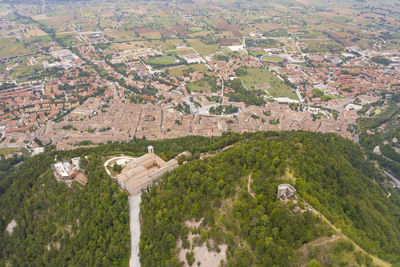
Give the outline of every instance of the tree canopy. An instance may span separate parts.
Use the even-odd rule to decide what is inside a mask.
[[[140,254],[142,265],[149,266],[179,265],[176,252],[177,240],[183,239],[184,244],[188,232],[185,221],[202,219],[202,228],[205,232],[202,236],[203,243],[213,239],[218,244],[228,244],[228,266],[285,266],[295,264],[294,251],[302,245],[326,233],[326,226],[310,212],[296,213],[276,199],[277,186],[282,183],[290,183],[296,187],[301,202],[308,203],[320,212],[365,250],[391,262],[400,262],[398,251],[400,251],[400,232],[398,228],[400,215],[400,196],[393,188],[384,188],[385,177],[366,159],[363,151],[355,144],[334,134],[322,134],[303,132],[268,132],[255,134],[226,151],[208,159],[192,161],[164,177],[159,184],[143,195],[141,207],[142,231],[140,245]],[[247,178],[250,174],[253,182],[251,186],[256,198],[251,197],[247,190]],[[387,198],[388,190],[393,197]]]
[[[113,143],[67,151],[51,151],[29,158],[17,158],[0,161],[0,233],[0,265],[22,266],[29,262],[32,266],[127,266],[129,259],[129,221],[127,196],[105,172],[103,164],[107,157],[119,154],[138,156],[146,153],[148,145],[152,145],[158,155],[167,160],[187,150],[193,155],[186,159],[188,163],[165,175],[158,184],[142,195],[140,257],[143,266],[180,266],[176,251],[177,241],[181,238],[184,246],[188,246],[188,235],[191,230],[200,235],[199,243],[208,244],[213,249],[222,244],[227,244],[227,265],[232,266],[284,266],[296,264],[296,250],[319,237],[332,234],[327,224],[305,207],[309,204],[365,250],[393,263],[400,263],[400,232],[398,228],[400,215],[400,193],[388,185],[385,178],[366,157],[365,152],[357,145],[334,134],[300,132],[262,132],[251,134],[225,134],[221,137],[209,138],[195,136],[157,141],[135,140],[125,143]],[[88,183],[85,187],[74,183],[71,187],[56,181],[49,166],[54,162],[56,155],[58,160],[80,156]],[[277,186],[282,183],[290,183],[297,189],[298,203],[284,203],[276,199]],[[189,220],[201,221],[200,229],[189,229],[184,223]],[[10,235],[5,229],[13,219],[18,224]],[[203,160],[198,159],[202,153],[216,154]],[[187,260],[193,261],[193,254],[187,253]],[[361,262],[370,262],[357,254]]]

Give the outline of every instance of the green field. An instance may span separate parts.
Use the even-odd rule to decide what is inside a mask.
[[[19,65],[11,70],[10,73],[11,77],[14,79],[20,80],[24,80],[29,77],[38,74],[38,72],[42,71],[43,69],[42,65],[36,65],[30,66],[32,65],[27,65],[25,61],[24,63]]]
[[[55,12],[49,12],[45,14],[47,15],[45,16],[50,17],[55,17],[59,15],[60,14],[58,14]]]
[[[172,53],[178,55],[182,55],[195,54],[195,51],[193,49],[189,48],[190,49],[186,49],[172,50],[168,51],[168,53]]]
[[[291,88],[278,78],[272,73],[265,69],[259,68],[250,68],[246,70],[246,74],[240,76],[243,82],[246,86],[248,90],[266,90],[274,97],[288,97],[292,99],[298,99],[296,94],[292,88]]]
[[[211,76],[207,77],[206,77],[198,81],[191,83],[189,83],[188,82],[187,87],[190,91],[191,92],[202,92],[211,91],[215,92],[221,88],[216,85],[216,79],[218,78]]]
[[[177,58],[173,56],[162,56],[160,57],[156,57],[148,61],[147,63],[153,66],[160,67],[177,64]]]
[[[71,46],[78,45],[79,43],[79,42],[75,37],[73,34],[68,34],[62,33],[60,34],[56,34],[56,38],[65,46]]]
[[[171,19],[167,17],[160,17],[158,18],[157,19],[158,23],[166,27],[167,28],[171,28],[172,26]]]
[[[249,53],[253,56],[257,57],[258,56],[266,55],[266,52],[262,51],[249,51]]]
[[[306,48],[302,50],[304,51],[302,52],[328,52],[333,50],[336,51],[343,51],[344,49],[345,48],[336,42],[331,40],[323,41],[311,40],[307,40],[303,39],[302,42],[304,42],[306,44]]]
[[[309,33],[302,34],[297,37],[307,39],[320,38],[326,38],[325,34],[321,32],[317,31],[313,31],[311,32],[307,32]]]
[[[17,42],[16,38],[4,38],[0,40],[0,57],[10,57],[25,54],[33,52],[28,48],[25,48],[22,42]]]
[[[188,40],[189,43],[191,47],[197,51],[200,55],[209,55],[219,51],[219,46],[218,44],[214,44],[210,45],[205,44],[199,40],[197,39],[193,39],[195,40]]]
[[[265,56],[262,58],[266,61],[275,62],[279,63],[283,61],[283,59],[281,58],[266,56]]]
[[[4,148],[0,149],[0,155],[6,156],[7,155],[11,153],[17,152],[17,151],[21,149],[22,148],[16,147],[13,147],[9,148]]]
[[[188,29],[191,31],[194,32],[200,32],[204,29],[193,27],[192,27]]]
[[[343,16],[334,16],[333,19],[336,22],[342,23],[349,22],[353,21],[353,19]]]
[[[52,41],[52,38],[47,34],[45,35],[44,35],[37,37],[41,40],[39,41],[46,43]]]
[[[204,73],[208,72],[208,68],[203,64],[195,64],[188,66],[184,66],[174,67],[168,70],[169,74],[174,77],[184,76],[183,75],[186,70],[187,71],[191,70],[199,72]]]

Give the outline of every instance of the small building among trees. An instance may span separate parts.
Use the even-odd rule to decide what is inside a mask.
[[[288,184],[281,184],[278,186],[277,197],[278,199],[282,200],[286,200],[293,197],[297,199],[296,192],[296,190],[292,185]]]

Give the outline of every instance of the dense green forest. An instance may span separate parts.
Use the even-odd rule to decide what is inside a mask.
[[[185,225],[185,221],[202,219],[201,242],[212,240],[219,244],[228,244],[227,254],[228,266],[287,266],[296,264],[295,252],[301,245],[327,233],[327,229],[318,218],[309,212],[296,213],[276,199],[277,186],[281,183],[291,183],[296,187],[300,200],[310,204],[365,250],[391,262],[400,263],[400,232],[398,228],[400,215],[400,196],[394,189],[385,185],[385,179],[366,158],[362,150],[355,144],[334,134],[321,134],[302,132],[269,132],[253,134],[227,151],[202,161],[195,160],[179,168],[142,196],[141,212],[142,228],[140,247],[140,258],[143,266],[180,266],[176,251],[177,240],[181,239],[187,244],[188,229]],[[253,199],[248,192],[246,184],[249,174],[252,178],[251,188],[255,195]],[[226,203],[233,203],[227,211],[222,211],[227,207]],[[388,191],[392,193],[392,197],[387,198]]]
[[[321,134],[302,132],[262,132],[253,134],[227,134],[216,138],[192,137],[154,141],[140,139],[125,143],[113,143],[67,151],[50,151],[31,158],[17,158],[0,161],[0,248],[1,254],[0,265],[23,266],[27,263],[33,266],[127,266],[129,258],[129,230],[127,197],[107,175],[102,165],[107,156],[122,154],[136,156],[146,153],[148,145],[153,145],[156,153],[167,161],[183,151],[189,151],[193,155],[188,162],[163,178],[158,185],[142,195],[140,256],[143,266],[180,266],[176,252],[177,239],[181,238],[185,247],[189,232],[184,221],[202,218],[202,229],[197,229],[201,237],[200,243],[214,240],[216,244],[227,244],[228,266],[278,266],[296,265],[298,248],[319,237],[332,235],[332,230],[320,218],[304,208],[308,202],[364,249],[373,254],[392,262],[400,262],[400,231],[395,227],[399,225],[400,211],[400,196],[394,189],[385,185],[385,179],[371,164],[357,145],[334,134]],[[51,172],[50,164],[54,163],[55,155],[59,160],[80,156],[89,182],[85,187],[74,183],[71,188],[62,183],[57,183]],[[276,199],[276,188],[281,183],[290,183],[296,187],[299,200],[297,204],[290,203],[286,205]],[[340,243],[334,249],[338,254],[353,253],[354,247]],[[18,223],[11,235],[4,229],[13,219]],[[202,160],[198,159],[202,153],[214,153],[219,151],[215,156]],[[255,196],[249,194],[247,186],[249,174],[252,180],[250,189]],[[361,255],[359,263],[367,264],[371,260]],[[296,212],[296,205],[305,212]],[[225,153],[221,150],[232,145]],[[391,198],[386,197],[388,192],[392,193]]]
[[[185,150],[189,150],[197,158],[202,152],[212,152],[245,138],[239,135],[229,135],[221,138],[209,139],[202,137],[192,137],[152,142],[145,140],[134,140],[128,143],[120,143],[106,144],[93,148],[84,148],[68,151],[52,151],[30,158],[24,158],[18,157],[0,161],[0,267],[7,263],[13,266],[24,266],[28,263],[33,266],[127,266],[129,258],[130,239],[127,195],[119,190],[117,184],[110,179],[103,168],[104,156],[122,153],[130,155],[141,155],[147,151],[147,146],[152,144],[162,158],[168,159]],[[67,160],[72,157],[81,156],[84,167],[89,183],[83,187],[74,183],[70,189],[65,183],[57,183],[51,171],[50,165],[54,162],[55,155],[59,159]],[[4,228],[14,219],[18,223],[11,235]],[[86,161],[83,156],[88,156]]]
[[[0,266],[4,266],[6,262],[12,266],[26,266],[29,262],[29,266],[114,266],[126,265],[129,259],[129,222],[127,196],[119,190],[116,184],[106,177],[104,170],[100,168],[102,160],[98,157],[90,156],[85,167],[90,184],[84,187],[74,184],[70,188],[65,184],[56,181],[49,167],[53,160],[49,153],[34,157],[18,167],[6,177],[1,177],[0,211],[1,215],[0,226],[1,231],[0,246],[1,255]],[[11,235],[4,230],[7,225],[13,218],[18,223]]]

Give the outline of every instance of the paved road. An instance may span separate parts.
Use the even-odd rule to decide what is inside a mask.
[[[138,194],[129,196],[128,200],[129,202],[130,227],[131,239],[131,255],[129,267],[140,267],[139,251],[140,231],[140,220],[139,222],[140,211],[141,193]]]
[[[391,178],[396,185],[396,187],[400,188],[400,181],[390,173],[388,171],[384,170],[384,172],[387,176]]]
[[[129,267],[140,267],[139,254],[140,229],[140,223],[139,219],[140,211],[141,193],[136,195],[132,195],[128,197],[129,206],[130,226],[131,248],[131,255],[130,260]],[[119,157],[114,157],[106,161],[104,164],[105,169],[108,175],[112,176],[110,172],[107,167],[110,162],[114,160],[125,159],[134,159],[133,157],[123,156],[117,156]]]

